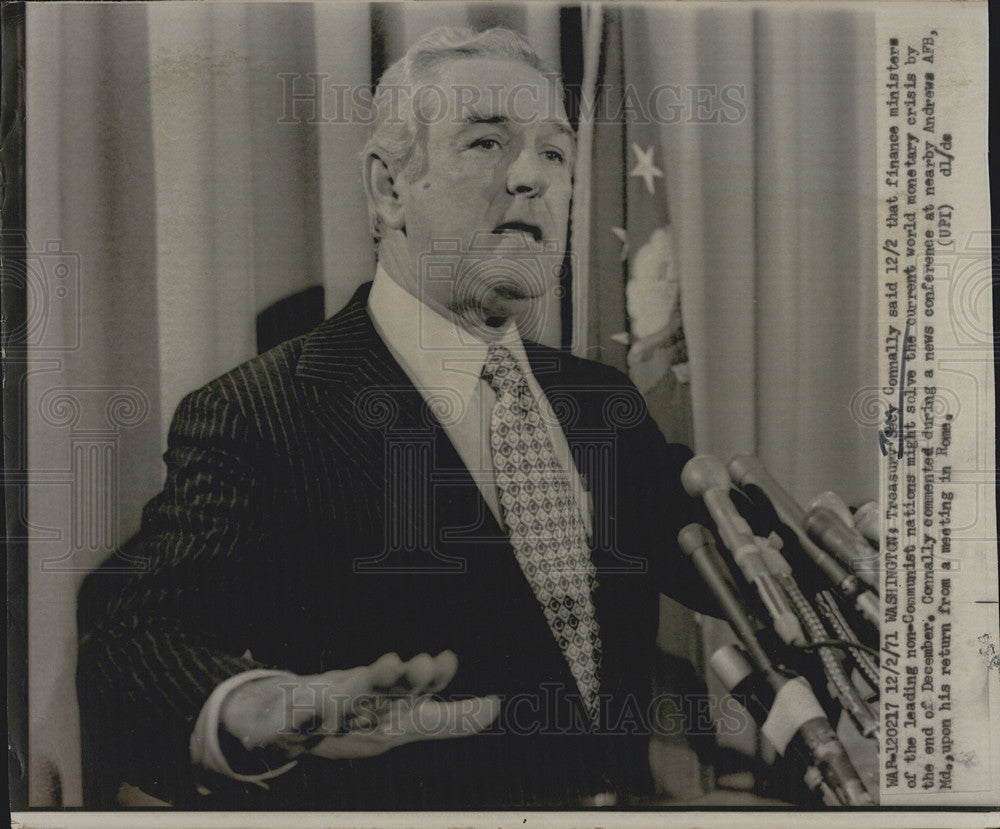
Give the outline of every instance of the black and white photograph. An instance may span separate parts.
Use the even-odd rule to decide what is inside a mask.
[[[970,826],[1000,809],[1000,701],[990,216],[986,178],[986,4],[699,2],[161,2],[4,4],[3,9],[3,286],[5,531],[8,554],[8,730],[11,807],[20,826],[112,824],[113,813],[155,827],[160,812],[284,825],[338,813],[337,825],[384,825],[413,812],[449,813],[461,825],[522,825],[575,813],[580,826],[681,821],[699,809],[722,826],[744,811],[822,821],[863,808],[966,809]],[[920,825],[920,810],[892,825]]]

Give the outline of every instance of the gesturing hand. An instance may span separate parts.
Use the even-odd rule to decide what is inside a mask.
[[[452,651],[443,651],[434,658],[424,652],[405,662],[394,653],[386,654],[368,666],[304,676],[290,674],[257,679],[237,688],[223,701],[219,724],[249,752],[265,751],[271,760],[290,760],[306,752],[328,758],[348,759],[375,756],[391,748],[418,740],[451,738],[475,734],[487,727],[499,714],[499,699],[487,696],[443,703],[428,697],[444,688],[456,674],[459,661]]]

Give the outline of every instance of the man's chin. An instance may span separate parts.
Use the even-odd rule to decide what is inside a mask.
[[[512,287],[508,289],[492,289],[489,296],[473,302],[456,304],[452,310],[465,320],[466,325],[472,330],[486,335],[506,327],[511,320],[530,313],[533,303],[538,302],[538,297],[531,294],[518,287]]]
[[[525,317],[531,313],[533,306],[541,300],[539,296],[517,291],[508,294],[495,296],[483,309],[484,316],[489,324],[497,325],[497,320],[502,320],[502,324],[512,319]]]

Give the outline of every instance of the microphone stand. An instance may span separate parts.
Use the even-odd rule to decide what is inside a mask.
[[[841,706],[853,719],[864,737],[877,737],[879,728],[877,717],[860,695],[843,666],[842,656],[835,648],[823,643],[829,641],[830,637],[819,616],[800,589],[793,576],[791,567],[776,548],[766,541],[761,545],[765,552],[764,561],[782,588],[788,596],[810,642],[817,645],[816,649],[828,682],[832,685],[837,699]]]
[[[753,665],[775,692],[775,704],[771,710],[779,708],[791,713],[791,719],[769,716],[761,728],[781,754],[793,740],[800,740],[807,750],[823,781],[840,804],[857,806],[874,805],[874,801],[866,789],[806,680],[800,676],[791,677],[779,671],[758,639],[741,601],[731,587],[734,583],[731,574],[719,558],[711,533],[699,524],[691,524],[682,529],[678,537],[681,547],[689,557],[746,648]]]

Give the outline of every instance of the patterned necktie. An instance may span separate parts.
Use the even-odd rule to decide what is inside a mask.
[[[498,396],[491,417],[490,437],[500,503],[517,559],[575,678],[589,712],[596,721],[600,680],[601,642],[592,596],[598,581],[572,489],[556,457],[553,445],[538,405],[515,358],[505,346],[490,344],[482,375]]]

